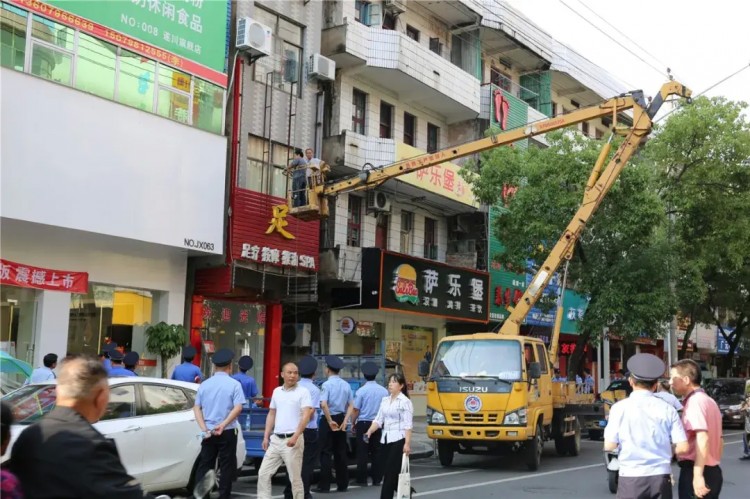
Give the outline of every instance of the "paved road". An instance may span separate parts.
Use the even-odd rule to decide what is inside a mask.
[[[456,456],[453,467],[443,469],[435,458],[412,461],[412,483],[417,492],[416,497],[428,497],[436,499],[475,498],[495,498],[512,499],[553,497],[557,498],[572,497],[579,499],[597,499],[613,497],[608,491],[601,449],[602,443],[583,440],[581,455],[576,458],[556,456],[552,442],[546,443],[541,467],[537,472],[528,472],[518,459],[481,456]],[[750,483],[750,462],[738,460],[742,448],[741,435],[737,430],[725,430],[726,439],[725,456],[722,464],[725,480],[721,499],[740,499],[749,497]],[[346,494],[313,494],[317,498],[379,498],[379,488],[351,486]],[[240,478],[235,484],[233,498],[256,497],[256,480],[254,476]],[[283,498],[281,481],[275,480],[273,488],[274,499]],[[679,470],[675,465],[674,472],[678,476]]]

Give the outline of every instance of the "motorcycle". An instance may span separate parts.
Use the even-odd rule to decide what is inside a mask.
[[[216,472],[213,470],[209,470],[199,482],[194,485],[193,492],[193,499],[201,499],[208,498],[210,493],[216,484]],[[171,498],[167,495],[160,495],[155,498],[158,499],[182,499],[178,496]]]

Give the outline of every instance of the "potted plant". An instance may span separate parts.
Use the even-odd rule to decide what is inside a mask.
[[[169,359],[179,354],[182,348],[188,342],[188,335],[187,331],[182,325],[176,324],[169,325],[163,321],[155,325],[150,326],[146,331],[146,349],[150,352],[160,356],[161,362],[162,377],[167,379],[167,367]]]

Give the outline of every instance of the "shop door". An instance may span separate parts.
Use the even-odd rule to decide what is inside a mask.
[[[377,217],[377,220],[375,238],[375,247],[385,250],[389,249],[388,248],[388,237],[389,215],[380,213]]]

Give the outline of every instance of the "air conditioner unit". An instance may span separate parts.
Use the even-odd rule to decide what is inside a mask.
[[[289,323],[283,325],[281,338],[283,346],[305,347],[310,347],[311,329],[311,323]]]
[[[386,11],[393,13],[402,13],[406,11],[406,0],[383,0],[383,6]]]
[[[252,55],[271,55],[273,47],[272,36],[273,33],[270,27],[260,23],[249,17],[238,18],[237,25],[236,48],[239,50],[248,52]]]
[[[379,191],[369,191],[367,198],[367,209],[372,211],[379,212],[391,212],[391,201],[387,194],[383,192]]]
[[[311,56],[311,63],[310,76],[325,81],[331,81],[335,79],[335,61],[334,61],[323,56],[318,53],[316,53]]]

